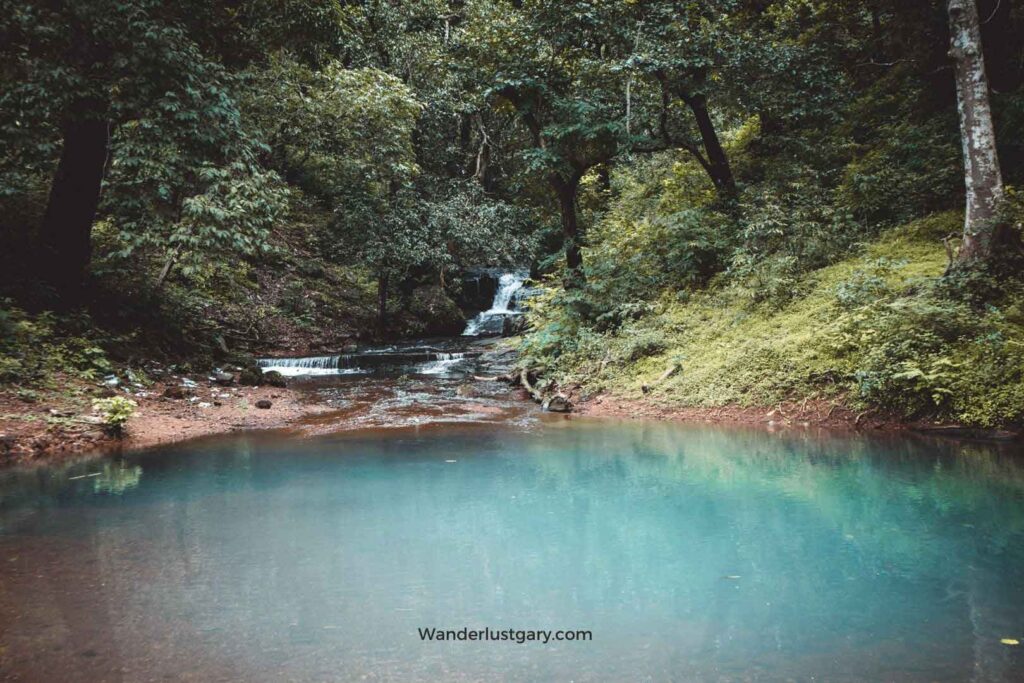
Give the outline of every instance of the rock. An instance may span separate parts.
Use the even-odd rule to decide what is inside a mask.
[[[163,393],[163,397],[173,399],[182,400],[191,397],[194,393],[190,387],[179,385],[173,385],[166,388]]]
[[[545,399],[542,405],[543,410],[550,412],[563,413],[567,413],[571,412],[572,408],[571,402],[566,397],[557,395]]]
[[[212,381],[217,384],[223,386],[231,386],[235,381],[235,375],[229,372],[218,371],[213,373],[211,377]]]
[[[482,268],[468,270],[462,277],[461,287],[457,288],[457,303],[462,309],[470,311],[481,311],[489,309],[499,287],[499,272],[493,269]]]
[[[275,370],[267,371],[262,373],[262,377],[263,383],[274,387],[283,388],[287,385],[284,376],[279,372]]]
[[[525,315],[507,315],[502,322],[502,336],[515,336],[521,334],[527,330],[527,321]]]
[[[241,369],[243,370],[239,373],[238,382],[244,386],[260,386],[264,380],[264,376],[259,367],[251,366]]]
[[[459,397],[468,398],[475,398],[479,396],[479,393],[473,385],[467,384],[463,384],[456,389],[456,393]]]
[[[256,401],[255,406],[260,409],[270,409],[272,406],[272,402],[266,399],[263,399]]]

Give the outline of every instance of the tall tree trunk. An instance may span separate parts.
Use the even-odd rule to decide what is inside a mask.
[[[41,227],[40,236],[47,260],[42,269],[45,278],[55,286],[62,295],[73,293],[84,281],[91,257],[91,231],[99,201],[109,142],[109,124],[105,116],[105,107],[97,99],[81,100],[73,106],[71,118],[63,125],[63,150],[51,187],[48,203]]]
[[[576,204],[578,190],[579,178],[575,177],[567,181],[560,178],[553,179],[551,183],[558,197],[568,274],[566,280],[567,287],[577,286],[585,281]]]
[[[381,272],[378,276],[378,318],[377,322],[380,333],[384,332],[387,322],[387,307],[389,295],[389,274],[386,272]]]
[[[963,241],[956,262],[961,265],[991,259],[1000,230],[1006,226],[999,226],[999,210],[1004,194],[989,100],[989,90],[982,49],[979,18],[976,0],[949,0],[948,9],[951,38],[950,55],[954,61],[965,172],[966,205]]]
[[[698,93],[693,95],[683,93],[682,98],[694,115],[700,133],[708,164],[706,170],[714,184],[719,197],[725,200],[733,200],[737,195],[737,190],[730,163],[721,143],[708,109],[706,95]]]

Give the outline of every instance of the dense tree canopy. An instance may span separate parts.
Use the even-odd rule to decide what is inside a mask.
[[[1019,268],[1012,262],[1020,247],[1017,187],[1024,169],[1024,147],[1015,132],[1024,122],[1024,7],[1005,0],[361,0],[255,0],[243,3],[142,0],[5,0],[0,7],[0,191],[5,292],[41,307],[75,308],[112,289],[148,301],[190,301],[176,310],[215,309],[215,288],[266,288],[268,273],[325,273],[372,296],[378,334],[398,333],[415,289],[458,298],[460,273],[487,265],[531,266],[537,279],[550,275],[572,324],[602,334],[649,310],[658,296],[685,296],[722,280],[742,289],[754,304],[782,305],[798,296],[801,278],[846,256],[892,227],[939,212],[967,210],[964,229],[944,236],[951,277],[973,302],[991,301]],[[289,314],[306,321],[316,307],[299,281],[278,287]]]

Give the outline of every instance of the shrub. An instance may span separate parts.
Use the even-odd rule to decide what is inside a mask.
[[[59,318],[50,311],[32,315],[8,302],[0,302],[0,382],[35,384],[41,382],[54,372],[68,372],[87,379],[93,379],[113,370],[105,352],[94,337],[89,319],[83,315],[66,315]]]
[[[93,411],[99,414],[104,428],[108,433],[119,436],[123,433],[124,425],[134,414],[138,406],[134,400],[119,396],[109,398],[97,399],[92,402]]]

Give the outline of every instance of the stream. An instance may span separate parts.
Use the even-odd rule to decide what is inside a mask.
[[[514,360],[492,338],[468,336],[360,349],[347,354],[263,360],[333,408],[304,422],[309,439],[286,433],[242,433],[80,461],[0,470],[0,680],[7,681],[524,681],[1018,681],[1023,679],[1024,602],[1024,460],[1019,447],[899,436],[589,419],[546,414],[499,382],[473,380],[474,375],[499,373]],[[454,632],[454,640],[425,640],[426,629]],[[484,314],[514,316],[506,304]]]

